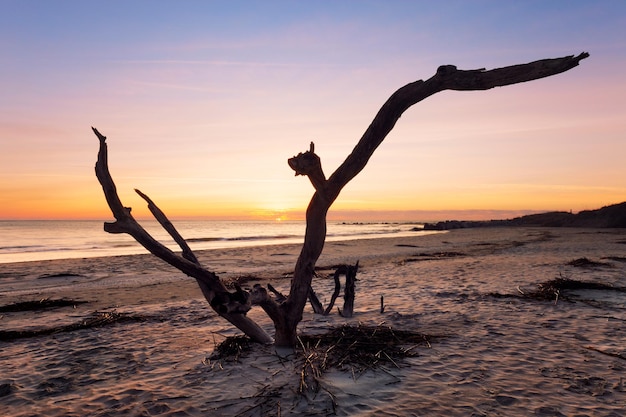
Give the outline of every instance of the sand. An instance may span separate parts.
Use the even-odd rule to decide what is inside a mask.
[[[519,297],[536,289],[538,284],[559,277],[626,287],[626,229],[602,229],[493,228],[456,230],[435,235],[327,243],[318,267],[360,261],[354,318],[314,315],[308,305],[299,331],[312,334],[347,323],[390,326],[438,336],[429,346],[415,346],[417,356],[362,373],[349,368],[328,371],[320,377],[320,389],[298,394],[303,359],[284,360],[270,347],[255,347],[235,361],[209,359],[216,343],[239,333],[211,311],[194,281],[149,255],[21,263],[0,265],[0,306],[22,301],[64,298],[82,300],[89,303],[43,311],[0,313],[0,330],[32,330],[80,322],[97,311],[143,315],[147,320],[0,342],[0,414],[14,416],[114,416],[273,416],[306,415],[373,416],[626,416],[626,298],[624,292],[584,290],[553,300],[536,300]],[[199,252],[202,263],[227,279],[254,276],[287,292],[289,274],[299,251],[298,245],[284,245]],[[313,285],[323,302],[328,302],[334,283],[323,270]],[[271,324],[257,307],[249,313],[271,332]],[[569,263],[582,257],[595,263]],[[385,313],[380,312],[381,294],[385,303]]]

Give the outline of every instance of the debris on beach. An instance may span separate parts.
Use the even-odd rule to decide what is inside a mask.
[[[301,391],[309,384],[305,381],[311,380],[317,385],[319,379],[324,372],[333,369],[351,372],[355,376],[369,370],[375,370],[390,366],[397,368],[401,367],[403,358],[418,356],[417,347],[422,346],[430,347],[430,341],[437,337],[420,333],[415,331],[394,329],[388,326],[368,326],[361,324],[357,325],[344,325],[333,329],[326,333],[320,334],[302,335],[298,337],[299,345],[296,351],[295,361],[301,362]],[[239,362],[244,353],[250,353],[254,348],[255,344],[246,336],[227,337],[223,342],[217,345],[213,353],[209,359],[228,362]]]
[[[558,300],[560,298],[568,300],[567,291],[582,290],[598,290],[607,291],[626,292],[626,288],[612,286],[604,283],[574,280],[569,278],[560,277],[538,285],[538,289],[534,292],[524,294],[528,297],[539,299],[552,300]]]
[[[495,292],[491,292],[486,295],[496,298],[514,298],[529,299],[543,301],[552,301],[556,304],[560,300],[572,302],[581,301],[593,306],[607,307],[606,303],[603,304],[600,299],[596,300],[597,297],[584,297],[585,292],[602,292],[617,295],[626,294],[626,287],[622,287],[614,286],[600,282],[581,281],[559,276],[560,277],[538,284],[535,290],[524,290],[518,287],[518,294],[503,294]],[[606,300],[610,304],[614,304],[614,301]]]
[[[397,360],[403,358],[417,356],[416,346],[430,346],[430,340],[435,338],[415,331],[395,329],[388,326],[368,326],[360,324],[355,326],[351,325],[344,325],[333,329],[327,333],[316,335],[303,335],[299,337],[302,352],[310,363],[316,359],[321,370],[332,368],[339,369],[356,369],[360,372],[384,365],[399,367]]]
[[[228,337],[223,341],[215,346],[214,352],[212,354],[209,359],[215,359],[233,362],[238,362],[243,353],[248,352],[252,349],[253,343],[249,337],[241,335]]]
[[[59,333],[68,332],[84,329],[103,327],[117,323],[140,322],[148,320],[148,317],[139,315],[132,315],[125,313],[120,313],[115,311],[105,312],[98,312],[96,311],[86,318],[76,323],[64,326],[44,328],[29,330],[0,330],[0,341],[12,341],[18,339],[34,337]]]
[[[394,329],[389,326],[368,326],[360,324],[358,325],[344,325],[333,329],[326,333],[298,336],[299,345],[296,351],[309,362],[316,361],[316,366],[323,370],[333,368],[342,370],[347,367],[352,370],[356,369],[360,372],[370,369],[374,369],[382,365],[392,365],[399,368],[397,360],[418,355],[416,351],[417,346],[425,346],[430,347],[430,341],[439,336],[426,335],[415,331]],[[239,361],[243,353],[251,351],[255,345],[247,336],[233,336],[227,338],[216,346],[211,358],[229,361]]]
[[[0,312],[13,312],[36,311],[52,308],[67,307],[75,307],[76,305],[88,303],[88,301],[76,300],[64,298],[58,299],[51,299],[45,298],[40,300],[19,302],[6,305],[0,306]]]
[[[601,262],[593,261],[585,257],[581,258],[579,258],[571,261],[567,263],[567,265],[577,267],[584,268],[588,268],[606,266],[610,266],[610,264]]]

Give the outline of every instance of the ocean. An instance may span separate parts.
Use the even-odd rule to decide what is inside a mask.
[[[99,257],[148,253],[127,234],[110,234],[103,231],[103,221],[87,220],[21,220],[19,221],[0,221],[0,264],[5,263],[61,259]],[[172,222],[193,250],[199,250],[292,243],[302,243],[306,224],[302,221],[238,221],[183,220]],[[329,222],[327,241],[345,240],[382,237],[397,237],[414,234],[424,226],[420,223],[369,223]],[[174,251],[180,251],[175,243],[155,220],[140,221],[141,225],[160,241]]]

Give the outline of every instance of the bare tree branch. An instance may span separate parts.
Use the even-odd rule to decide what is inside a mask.
[[[180,247],[182,251],[182,256],[186,259],[200,266],[200,264],[197,258],[184,239],[162,211],[150,198],[139,190],[135,188],[135,192],[143,198],[148,204],[149,209],[155,218],[170,235]]]
[[[289,159],[288,162],[289,166],[294,170],[296,175],[303,175],[308,176],[312,184],[317,191],[323,193],[326,182],[326,178],[323,172],[320,159],[314,152],[314,143],[311,142],[309,150],[303,153],[301,153]]]
[[[418,80],[399,89],[385,102],[356,146],[343,163],[328,180],[335,198],[343,187],[362,170],[375,150],[382,142],[404,112],[413,105],[438,92],[446,90],[484,90],[538,79],[561,73],[577,66],[580,61],[588,57],[588,53],[584,52],[577,56],[568,56],[560,58],[535,61],[530,63],[505,67],[487,71],[483,70],[457,70],[455,66],[449,65],[439,67],[436,74],[426,81]]]
[[[186,257],[179,256],[151,236],[131,215],[131,209],[123,206],[119,197],[108,167],[108,153],[106,139],[97,129],[92,128],[100,143],[98,158],[95,168],[96,175],[102,187],[108,204],[117,222],[111,223],[105,223],[105,231],[112,233],[126,233],[130,235],[151,253],[188,275],[196,279],[205,297],[216,312],[256,341],[263,343],[272,343],[273,339],[253,321],[245,316],[250,307],[248,296],[239,288],[236,293],[232,294],[228,291],[216,274],[203,268],[182,238],[162,211],[144,193],[138,192],[149,204],[150,209],[157,219],[182,247]]]
[[[325,310],[324,309],[323,315],[328,315],[332,309],[341,289],[341,285],[339,277],[342,272],[342,268],[337,268],[333,276],[335,284],[334,290],[329,303]]]
[[[398,89],[383,105],[349,156],[327,180],[318,174],[322,171],[318,156],[314,154],[314,148],[289,160],[289,165],[299,174],[308,175],[316,191],[307,207],[305,241],[296,265],[290,293],[287,300],[283,305],[287,319],[276,325],[277,334],[275,338],[277,344],[295,345],[295,327],[301,319],[311,284],[315,265],[322,251],[326,235],[326,213],[345,185],[359,173],[366,165],[373,153],[386,137],[403,113],[413,105],[438,92],[446,90],[484,90],[539,79],[564,72],[577,66],[580,61],[588,57],[588,53],[584,52],[576,56],[569,56],[552,59],[547,59],[485,71],[484,69],[464,71],[450,65],[439,67],[435,75],[426,81],[419,80]],[[304,158],[306,154],[306,163],[294,164],[294,162]]]

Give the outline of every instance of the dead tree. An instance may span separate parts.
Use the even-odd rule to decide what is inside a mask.
[[[324,174],[319,156],[314,152],[313,142],[309,150],[288,160],[289,165],[297,175],[304,175],[308,177],[315,190],[306,211],[306,228],[303,246],[296,263],[289,294],[278,299],[274,297],[264,288],[257,286],[249,293],[240,288],[233,292],[229,292],[216,274],[202,267],[191,250],[166,217],[146,195],[139,193],[147,202],[153,214],[181,247],[182,254],[178,255],[154,239],[132,217],[130,208],[123,207],[108,169],[106,137],[93,129],[100,142],[96,174],[102,186],[108,204],[116,220],[112,223],[105,223],[105,231],[112,233],[128,233],[153,254],[190,276],[196,279],[205,297],[216,312],[256,341],[263,343],[272,343],[272,338],[253,321],[245,316],[253,304],[260,306],[274,323],[275,331],[274,342],[277,346],[294,347],[297,341],[296,331],[309,295],[316,262],[321,254],[326,239],[326,216],[329,209],[345,185],[365,167],[373,153],[393,128],[402,114],[413,105],[438,92],[446,90],[484,90],[538,79],[558,74],[576,67],[580,61],[588,57],[588,52],[580,55],[549,59],[495,69],[459,70],[454,65],[446,65],[438,68],[435,75],[425,81],[419,80],[400,88],[385,102],[351,153],[328,179]]]

